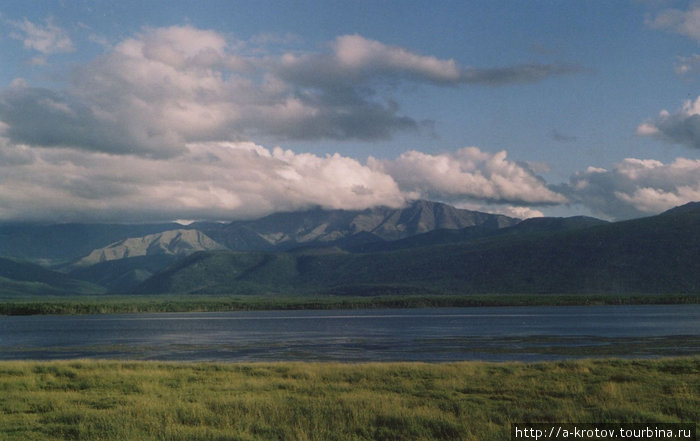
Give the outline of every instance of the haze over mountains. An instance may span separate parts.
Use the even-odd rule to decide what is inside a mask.
[[[107,292],[154,294],[181,293],[290,294],[346,294],[359,295],[417,293],[698,293],[700,283],[700,203],[690,203],[657,216],[615,223],[585,217],[520,219],[459,209],[437,202],[417,201],[402,209],[381,207],[359,211],[313,209],[301,212],[275,214],[256,220],[216,223],[133,225],[0,225],[0,296],[95,294]]]

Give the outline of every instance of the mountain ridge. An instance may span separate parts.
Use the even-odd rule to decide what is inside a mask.
[[[343,294],[364,295],[415,293],[471,294],[476,293],[618,293],[699,293],[700,285],[700,203],[685,204],[655,216],[613,223],[587,217],[515,219],[446,207],[442,204],[421,202],[402,210],[384,208],[355,211],[317,209],[299,213],[270,215],[257,225],[252,221],[217,224],[195,223],[191,225],[163,224],[167,231],[114,242],[116,250],[111,261],[97,252],[94,264],[63,269],[66,275],[16,259],[0,259],[0,295],[30,295],[103,292],[154,294]],[[249,247],[256,241],[262,246],[254,250],[229,250],[197,227],[230,234],[229,228],[245,231],[246,236],[229,236]],[[155,226],[123,227],[119,234],[137,230],[149,230]],[[265,240],[265,234],[277,231],[276,244]],[[127,245],[133,242],[139,245],[131,251]],[[207,240],[211,246],[196,247]]]
[[[225,223],[207,222],[195,222],[186,226],[177,223],[143,224],[67,224],[44,225],[0,223],[0,257],[16,258],[48,266],[57,267],[72,263],[116,242],[175,230],[197,230],[229,249],[269,251],[287,249],[314,242],[325,243],[346,239],[354,235],[369,233],[365,238],[373,237],[377,240],[392,240],[438,228],[462,228],[470,225],[485,224],[497,228],[514,224],[521,220],[501,215],[458,209],[445,204],[419,200],[400,208],[378,207],[361,210],[326,210],[318,208],[298,212],[276,213],[257,219]]]
[[[114,260],[143,256],[161,255],[184,256],[199,251],[226,249],[198,230],[184,229],[176,229],[144,236],[124,239],[94,250],[89,254],[71,265],[74,269]]]
[[[395,240],[441,228],[456,229],[477,225],[500,228],[516,224],[521,220],[501,215],[460,209],[441,203],[422,200],[417,200],[402,208],[376,207],[363,210],[325,210],[318,208],[298,212],[284,213],[275,213],[252,221],[234,221],[222,227],[212,228],[210,224],[203,227],[202,231],[218,242],[233,250],[283,250],[293,248],[302,244],[336,242],[361,233],[369,233],[382,240]],[[193,224],[193,228],[199,228],[197,224]]]
[[[479,293],[565,293],[580,294],[699,293],[700,286],[700,206],[691,206],[684,210],[670,211],[657,216],[615,223],[578,218],[554,221],[570,226],[553,231],[538,230],[512,234],[490,235],[471,240],[376,253],[327,253],[322,255],[260,252],[254,254],[223,252],[193,254],[189,260],[155,275],[136,289],[141,293],[161,293],[165,292],[206,293],[274,294],[282,292],[368,295],[405,292],[474,294]],[[274,274],[274,278],[264,278],[261,274]]]

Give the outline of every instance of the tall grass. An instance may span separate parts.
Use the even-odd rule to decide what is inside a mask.
[[[283,363],[228,364],[90,361],[34,362],[0,362],[0,439],[5,440],[242,440],[508,440],[510,422],[698,422],[700,418],[700,357],[650,360],[590,360],[527,364],[474,362],[442,364],[396,363],[366,364]]]

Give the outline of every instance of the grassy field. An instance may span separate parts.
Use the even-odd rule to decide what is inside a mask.
[[[257,310],[322,309],[397,308],[504,306],[565,305],[676,304],[700,304],[700,295],[565,295],[483,295],[369,296],[365,297],[347,296],[295,297],[273,296],[179,296],[175,295],[161,296],[136,295],[132,296],[120,296],[102,295],[98,296],[65,298],[58,297],[27,298],[0,300],[0,315],[69,314],[137,313],[142,312],[201,312]]]
[[[401,363],[361,364],[287,363],[225,364],[76,361],[46,362],[0,362],[0,440],[320,440],[508,440],[510,422],[700,422],[700,357],[647,360],[588,360],[529,364],[519,363],[479,363],[429,364]]]

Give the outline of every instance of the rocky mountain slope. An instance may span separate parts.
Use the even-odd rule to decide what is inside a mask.
[[[356,240],[367,241],[391,241],[439,229],[459,229],[472,226],[481,226],[492,229],[499,229],[517,224],[521,220],[505,216],[460,209],[441,203],[420,200],[414,202],[403,208],[376,207],[362,211],[317,209],[290,213],[277,213],[253,221],[237,221],[224,226],[208,224],[203,225],[193,224],[192,228],[198,228],[220,243],[232,250],[244,250],[257,251],[290,249],[301,245],[318,244],[327,244],[340,241],[348,243]]]
[[[456,229],[478,225],[491,229],[496,229],[516,224],[520,220],[503,216],[458,209],[445,204],[426,201],[416,201],[403,208],[378,207],[365,210],[324,210],[319,208],[305,211],[273,214],[259,219],[226,223],[198,222],[185,226],[177,223],[124,225],[120,224],[68,224],[46,225],[24,224],[0,224],[0,257],[20,259],[49,266],[62,266],[86,258],[83,263],[94,263],[125,255],[127,249],[142,249],[153,239],[145,237],[173,230],[197,230],[219,244],[231,250],[249,250],[264,251],[288,249],[303,245],[343,241],[347,244],[394,240],[438,229]],[[133,240],[123,250],[117,246],[107,249],[119,241],[141,238],[141,244]],[[130,251],[129,256],[142,255]]]
[[[324,293],[361,295],[417,292],[466,293],[699,293],[700,287],[700,206],[690,206],[653,217],[609,224],[583,219],[538,221],[541,227],[549,225],[553,229],[529,227],[506,234],[433,246],[422,243],[417,247],[390,251],[358,254],[324,249],[323,253],[302,252],[215,252],[194,254],[150,278],[137,289],[143,293],[181,292],[186,293]]]
[[[199,251],[222,250],[226,248],[213,240],[200,231],[194,230],[177,229],[139,237],[125,239],[95,250],[71,265],[75,268],[89,266],[108,261],[144,256],[156,256],[160,255],[185,256]]]

